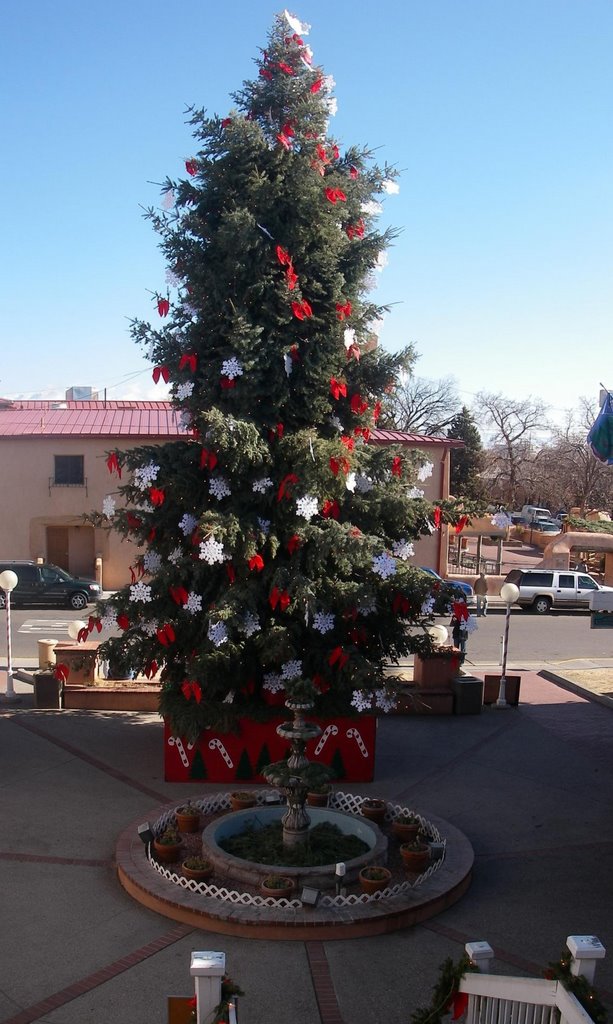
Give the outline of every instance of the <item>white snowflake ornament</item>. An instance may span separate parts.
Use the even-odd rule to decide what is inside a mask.
[[[361,691],[357,690],[353,692],[351,705],[360,712],[365,711],[370,709],[372,704],[372,698],[370,695],[366,695]]]
[[[296,505],[296,514],[308,520],[309,520],[318,513],[318,503],[317,498],[307,495],[305,495],[297,500]]]
[[[283,683],[280,675],[276,673],[268,673],[264,675],[263,688],[273,694],[280,692],[284,689]]]
[[[188,599],[184,606],[185,610],[192,615],[202,611],[202,596],[194,592],[189,591]]]
[[[103,515],[110,519],[114,516],[116,509],[116,505],[115,500],[112,495],[107,495],[103,500],[102,507],[102,511]]]
[[[395,558],[391,557],[387,552],[383,552],[383,553],[373,558],[372,567],[374,572],[379,575],[382,579],[386,579],[391,576],[395,575],[397,566]]]
[[[264,493],[268,490],[273,487],[273,482],[270,478],[266,477],[265,478],[261,478],[253,482],[252,490],[257,493]]]
[[[224,562],[225,554],[223,544],[215,540],[214,537],[210,537],[205,541],[201,542],[199,548],[200,551],[199,556],[200,560],[204,560],[211,565]]]
[[[182,401],[188,398],[192,395],[194,388],[194,382],[190,381],[178,385],[176,391],[177,398]]]
[[[156,479],[160,470],[160,466],[152,462],[137,468],[134,472],[134,482],[136,486],[143,490],[148,489]]]
[[[218,501],[231,494],[231,490],[226,480],[222,477],[215,477],[210,480],[209,485],[209,491]]]
[[[151,592],[152,587],[141,582],[130,586],[130,592],[129,599],[133,602],[151,602],[152,599]]]
[[[249,612],[244,615],[243,619],[238,628],[246,637],[250,637],[261,629],[261,626],[258,617],[254,614]]]
[[[209,639],[213,642],[216,647],[220,646],[228,640],[228,631],[223,621],[209,624],[208,635]]]
[[[179,528],[186,537],[192,534],[197,525],[197,520],[192,514],[185,513],[179,522]]]
[[[394,556],[404,561],[410,559],[414,554],[414,547],[413,543],[403,538],[396,542],[395,542],[392,549]]]
[[[224,361],[221,368],[221,374],[231,380],[243,375],[243,364],[238,361],[234,356],[229,359]]]
[[[292,660],[283,664],[281,674],[283,680],[287,681],[298,678],[302,675],[302,661],[298,660]]]
[[[313,628],[323,635],[330,631],[334,628],[335,621],[335,617],[332,613],[318,612],[314,615],[313,624]]]
[[[434,465],[432,462],[428,461],[423,464],[418,470],[417,474],[417,478],[420,482],[424,482],[427,479],[432,476]]]

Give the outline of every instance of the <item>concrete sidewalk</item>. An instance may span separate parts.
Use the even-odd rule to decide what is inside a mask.
[[[462,900],[437,917],[408,931],[372,939],[330,942],[270,942],[233,938],[195,931],[143,909],[122,891],[114,875],[113,856],[117,835],[132,821],[146,821],[152,808],[217,790],[214,784],[173,785],[163,781],[162,724],[154,714],[38,711],[32,707],[32,686],[18,678],[14,684],[23,702],[15,707],[0,706],[0,802],[4,824],[0,852],[4,870],[0,909],[0,1021],[9,1024],[43,1021],[54,1024],[166,1022],[166,996],[192,994],[189,966],[191,949],[225,950],[228,970],[247,994],[240,1002],[240,1024],[358,1024],[406,1024],[414,1008],[429,1003],[440,965],[448,955],[457,961],[467,940],[487,939],[496,951],[495,972],[537,976],[561,951],[568,933],[596,934],[610,951],[595,975],[600,996],[613,1008],[613,937],[610,859],[613,848],[613,718],[609,707],[594,701],[589,691],[576,692],[541,677],[532,665],[523,675],[520,707],[447,718],[395,717],[379,719],[376,783],[344,788],[396,800],[448,820],[467,835],[477,855],[472,886]],[[483,666],[464,666],[476,674]]]

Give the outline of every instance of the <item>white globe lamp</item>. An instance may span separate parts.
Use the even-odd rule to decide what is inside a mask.
[[[11,593],[17,585],[18,581],[18,577],[16,573],[11,570],[5,570],[0,575],[0,587],[5,593],[6,617],[7,673],[6,693],[1,695],[4,703],[18,703],[19,699],[15,694],[13,683],[12,654],[11,639],[11,616],[10,611],[11,607],[10,598]]]

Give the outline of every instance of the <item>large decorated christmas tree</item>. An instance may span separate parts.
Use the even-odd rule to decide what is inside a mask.
[[[185,163],[186,177],[164,182],[161,209],[149,211],[168,264],[169,292],[156,294],[156,325],[135,321],[132,334],[152,359],[154,379],[167,381],[186,434],[178,441],[109,454],[109,471],[119,476],[120,508],[111,494],[105,501],[104,519],[136,544],[132,583],[113,596],[101,613],[104,626],[119,627],[121,635],[105,642],[107,657],[123,653],[133,670],[162,677],[161,710],[177,735],[196,736],[203,727],[230,728],[237,717],[267,715],[269,694],[316,695],[318,715],[394,706],[393,663],[410,652],[430,648],[432,579],[411,564],[413,539],[457,518],[452,507],[431,508],[418,485],[430,470],[404,449],[370,444],[383,397],[393,386],[406,354],[389,355],[378,346],[376,332],[384,310],[367,295],[392,233],[376,230],[381,198],[397,190],[393,168],[377,166],[365,148],[344,149],[329,133],[333,83],[315,63],[304,38],[307,28],[286,12],[278,17],[257,63],[258,75],[233,96],[234,108],[224,117],[189,111],[197,148]]]

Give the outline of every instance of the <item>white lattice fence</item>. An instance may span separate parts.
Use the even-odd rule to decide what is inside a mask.
[[[412,814],[419,820],[424,830],[435,842],[443,844],[443,855],[431,862],[426,870],[412,881],[404,881],[373,894],[321,895],[319,906],[343,908],[357,904],[398,897],[421,885],[439,869],[444,860],[445,850],[445,841],[432,823],[409,808],[402,805],[387,803],[386,821],[391,822],[401,815]],[[188,879],[157,861],[148,853],[150,866],[169,882],[195,893],[240,905],[260,907],[277,907],[302,908],[301,899],[275,899]],[[214,795],[190,802],[205,816],[229,810],[231,805],[229,792]],[[358,815],[365,797],[338,791],[331,794],[329,804],[331,808]],[[152,827],[155,836],[160,835],[168,825],[176,825],[175,811],[171,809],[159,817]],[[266,806],[272,794],[281,801],[282,797],[279,791],[268,789],[251,791],[256,800],[256,806]]]

